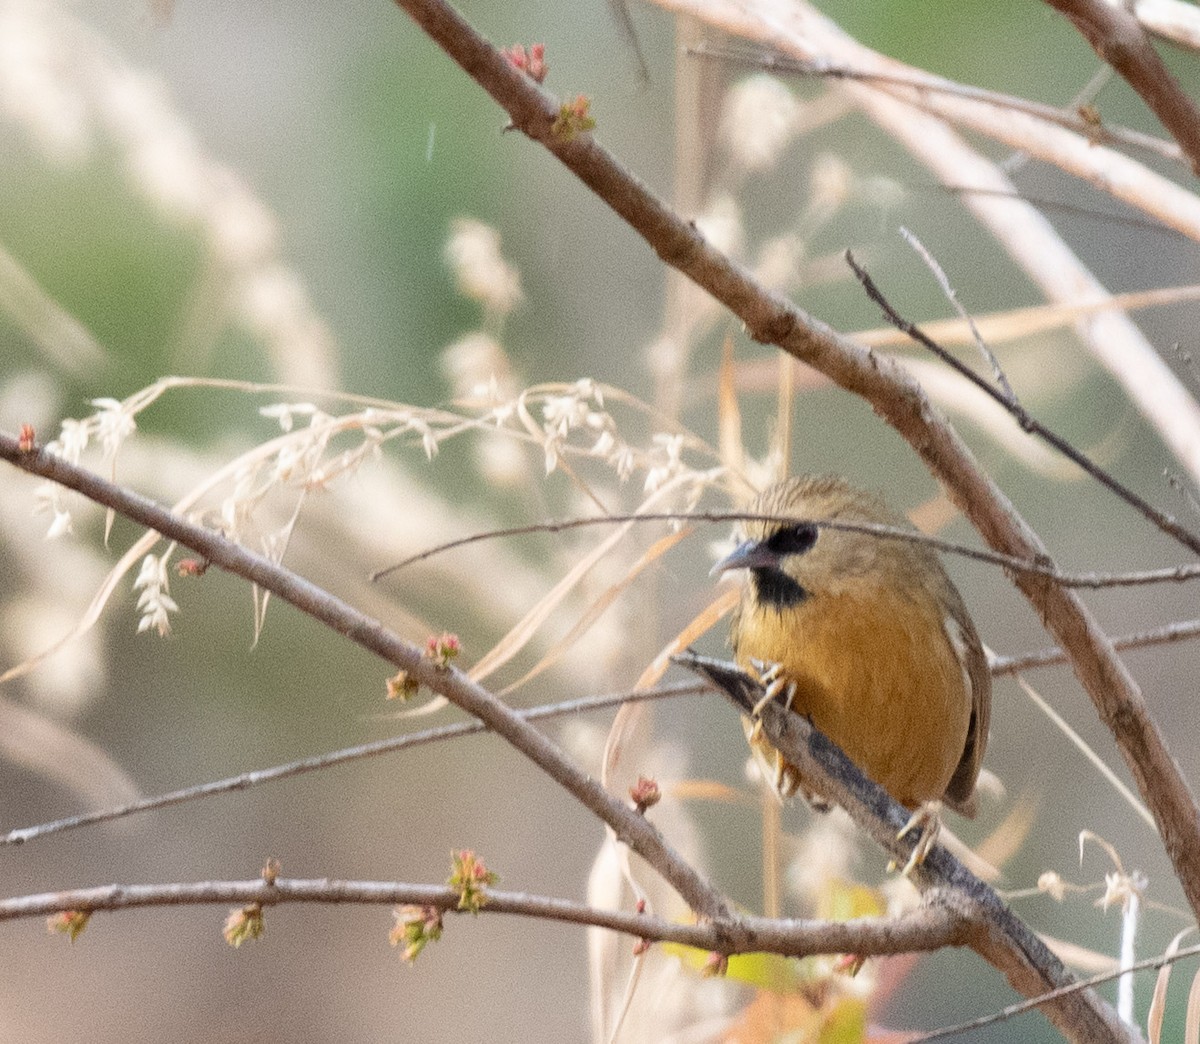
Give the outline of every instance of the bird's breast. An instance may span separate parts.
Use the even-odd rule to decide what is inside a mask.
[[[865,584],[861,591],[832,594],[811,591],[803,601],[779,610],[759,603],[744,607],[734,635],[736,658],[745,667],[754,659],[781,664],[783,676],[797,687],[792,709],[807,716],[870,776],[909,808],[942,797],[965,748],[972,702],[962,663],[947,634],[945,615],[932,597],[906,598],[889,589]]]

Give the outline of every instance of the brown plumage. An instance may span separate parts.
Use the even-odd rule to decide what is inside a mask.
[[[737,661],[748,669],[754,660],[778,665],[781,679],[796,686],[792,707],[837,743],[861,769],[909,809],[939,799],[965,815],[974,815],[974,791],[987,739],[990,710],[990,676],[980,640],[963,601],[933,551],[920,543],[783,521],[744,523],[745,542],[716,568],[749,570],[741,601],[732,621],[731,636]],[[788,479],[763,492],[747,510],[752,513],[800,520],[862,522],[912,528],[876,496],[856,489],[838,477]]]

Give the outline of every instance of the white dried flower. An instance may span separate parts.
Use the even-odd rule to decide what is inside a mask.
[[[105,457],[110,459],[115,456],[121,445],[136,429],[136,423],[132,414],[121,401],[110,398],[93,399],[91,404],[99,408],[95,418],[97,438],[101,441]]]
[[[799,126],[800,105],[789,89],[772,76],[761,73],[749,77],[733,88],[726,97],[721,126],[722,135],[733,158],[748,171],[762,171],[774,166]]]
[[[451,234],[445,249],[445,257],[452,270],[460,293],[484,306],[488,311],[501,318],[507,315],[523,298],[519,274],[503,257],[500,250],[501,240],[499,232],[487,224],[474,219],[458,218],[452,223]]]
[[[508,357],[501,345],[491,337],[481,332],[474,332],[447,347],[441,355],[441,368],[450,382],[454,397],[467,405],[493,405],[516,396],[518,392]]]
[[[277,420],[283,432],[289,432],[293,429],[296,416],[313,416],[317,411],[317,407],[310,403],[277,403],[260,408],[259,414],[264,417]]]
[[[83,450],[87,447],[90,437],[90,430],[87,424],[79,420],[69,418],[62,421],[59,438],[46,447],[74,465],[80,462]]]
[[[139,573],[134,582],[134,589],[140,591],[136,604],[142,614],[136,632],[141,633],[152,628],[161,636],[165,637],[170,631],[169,613],[178,611],[178,606],[169,595],[169,579],[166,559],[149,553],[143,560]]]
[[[1037,891],[1048,895],[1056,901],[1062,903],[1065,897],[1066,884],[1061,876],[1057,872],[1047,871],[1040,875],[1037,882]]]
[[[69,511],[60,507],[54,509],[53,519],[46,533],[46,539],[55,539],[72,532],[72,517]]]

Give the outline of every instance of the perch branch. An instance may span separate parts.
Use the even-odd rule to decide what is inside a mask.
[[[866,777],[844,752],[806,719],[772,700],[762,707],[763,688],[732,664],[690,654],[676,656],[676,662],[711,680],[743,715],[757,711],[767,739],[796,769],[807,790],[840,807],[901,866],[910,859],[916,839],[899,836],[912,815],[877,784]],[[1075,984],[1060,962],[989,886],[969,871],[942,846],[937,846],[909,875],[921,891],[955,907],[972,927],[965,943],[1007,976],[1012,986],[1028,998]],[[1111,1008],[1094,993],[1076,993],[1070,1005],[1045,1005],[1044,1014],[1071,1039],[1130,1039]]]

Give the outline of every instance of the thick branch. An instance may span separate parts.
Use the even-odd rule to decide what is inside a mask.
[[[1107,62],[1133,87],[1188,156],[1194,173],[1200,174],[1200,109],[1173,77],[1149,41],[1137,17],[1124,5],[1095,0],[1045,0],[1049,4],[1067,17],[1095,50],[1101,59]]]
[[[396,0],[507,112],[517,128],[544,145],[639,233],[661,258],[696,282],[740,317],[755,340],[775,345],[822,372],[845,389],[861,396],[911,444],[992,548],[1024,559],[1049,559],[1042,543],[976,462],[968,447],[934,407],[911,376],[894,360],[880,356],[842,336],[783,297],[758,286],[748,271],[713,248],[693,225],[677,216],[588,134],[567,141],[551,132],[557,110],[551,99],[484,40],[443,0]],[[1017,575],[1014,580],[1072,659],[1074,669],[1118,745],[1154,818],[1193,912],[1200,916],[1200,809],[1149,714],[1137,684],[1086,607],[1076,595],[1041,577]]]
[[[796,770],[807,791],[841,807],[899,864],[908,861],[916,839],[899,836],[911,815],[880,786],[866,777],[840,748],[802,716],[789,711],[773,701],[760,708],[764,690],[732,664],[687,654],[676,660],[715,682],[742,714],[758,714],[765,736]],[[957,909],[970,928],[965,943],[1005,974],[1012,986],[1028,998],[1074,983],[1062,964],[996,894],[940,845],[912,870],[912,879],[926,896]],[[1091,991],[1070,994],[1068,999],[1043,1006],[1044,1014],[1069,1038],[1079,1040],[1125,1040],[1131,1037],[1110,1007]]]
[[[373,619],[287,569],[173,513],[149,499],[126,490],[42,450],[24,451],[13,436],[0,432],[0,457],[29,472],[62,484],[195,551],[216,566],[251,581],[410,675],[416,682],[441,695],[487,725],[559,783],[615,832],[616,836],[664,876],[697,913],[714,918],[728,913],[724,900],[661,836],[653,826],[575,765],[567,755],[509,706],[457,669],[439,667],[418,649]]]

